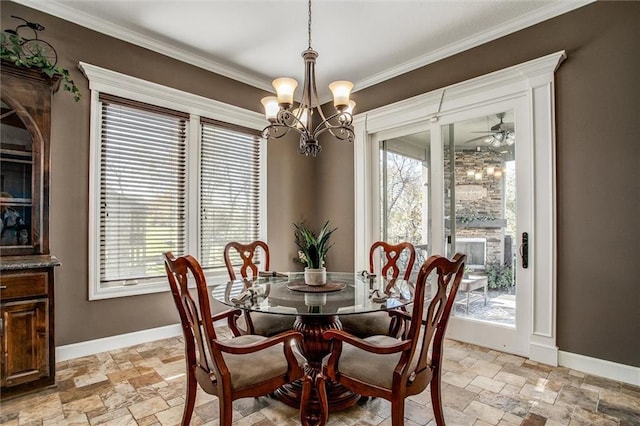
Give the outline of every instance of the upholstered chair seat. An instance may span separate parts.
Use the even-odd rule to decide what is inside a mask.
[[[283,355],[284,351],[283,347],[284,343],[280,343],[257,352],[245,354],[222,353],[225,363],[231,374],[231,385],[232,389],[239,389],[270,380],[277,377],[285,375],[288,370],[288,364],[287,360]],[[233,338],[224,342],[226,345],[235,347],[254,344],[266,341],[267,337],[256,335],[245,335]],[[306,362],[304,358],[297,350],[292,350],[298,364],[302,368]]]
[[[343,329],[344,330],[356,336],[363,338],[368,336],[383,335],[389,335],[391,332],[391,318],[387,311],[382,311],[363,314],[340,315],[340,319]]]
[[[295,320],[295,316],[289,315],[268,313],[252,312],[250,314],[252,324],[250,326],[247,324],[246,315],[239,317],[237,321],[237,325],[239,329],[246,333],[250,331],[254,334],[269,337],[285,331],[293,329],[293,324]]]

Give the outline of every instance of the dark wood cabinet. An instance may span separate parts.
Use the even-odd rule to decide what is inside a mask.
[[[20,68],[4,62],[1,67],[0,92],[1,104],[0,121],[0,398],[6,398],[55,384],[54,299],[54,268],[61,263],[49,253],[49,214],[50,114],[52,94],[59,88],[60,80],[49,78],[37,70]]]

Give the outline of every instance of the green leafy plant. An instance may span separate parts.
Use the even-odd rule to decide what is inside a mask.
[[[61,77],[63,81],[63,87],[65,91],[69,91],[73,95],[76,102],[80,100],[81,94],[77,86],[71,78],[68,70],[59,66],[53,65],[45,55],[40,51],[26,53],[23,46],[25,40],[17,34],[2,32],[0,35],[0,59],[10,62],[19,67],[39,69],[43,73],[50,78],[57,76]]]
[[[456,217],[456,222],[462,225],[468,225],[475,221],[486,221],[495,220],[497,217],[490,215],[483,215],[473,212],[472,213],[460,215]]]
[[[317,235],[308,228],[304,223],[294,224],[295,230],[295,242],[300,251],[298,261],[305,264],[309,268],[318,269],[324,266],[326,256],[332,245],[329,245],[329,239],[331,235],[337,228],[329,229],[329,221],[327,221]]]
[[[507,289],[514,286],[512,271],[512,267],[509,265],[497,263],[488,263],[486,266],[485,272],[488,278],[488,287],[491,289]]]

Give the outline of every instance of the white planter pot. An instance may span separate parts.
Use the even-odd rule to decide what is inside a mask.
[[[322,268],[316,269],[309,268],[305,268],[304,274],[305,284],[312,286],[318,286],[326,284],[326,268]]]

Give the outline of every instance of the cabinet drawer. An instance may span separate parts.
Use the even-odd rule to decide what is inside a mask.
[[[12,298],[47,295],[48,289],[48,277],[47,273],[27,273],[29,274],[4,275],[0,278],[0,296],[3,300]]]

